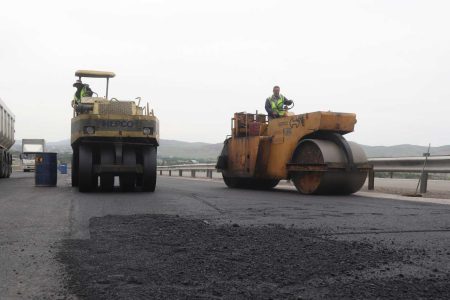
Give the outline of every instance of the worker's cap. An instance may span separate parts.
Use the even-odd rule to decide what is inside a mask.
[[[75,87],[83,84],[81,80],[77,80],[73,85],[73,87]]]

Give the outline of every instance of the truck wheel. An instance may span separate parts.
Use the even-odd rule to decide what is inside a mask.
[[[5,173],[6,160],[5,157],[4,152],[5,154],[4,150],[0,150],[0,178],[4,178],[6,174]]]
[[[157,148],[154,146],[150,146],[148,147],[144,147],[143,152],[143,168],[142,183],[142,187],[143,191],[150,192],[154,192],[155,190],[157,174]]]
[[[93,161],[92,148],[87,145],[80,144],[79,149],[79,163],[78,176],[79,192],[88,192],[92,191],[93,187],[93,167],[92,165]]]
[[[9,166],[8,153],[9,152],[5,151],[3,153],[3,165],[2,163],[3,171],[3,178],[7,178],[8,176],[9,170]]]
[[[10,178],[10,177],[12,173],[12,160],[13,162],[12,155],[10,154],[8,154],[8,162],[7,166],[8,166],[7,176],[5,177],[9,178]]]

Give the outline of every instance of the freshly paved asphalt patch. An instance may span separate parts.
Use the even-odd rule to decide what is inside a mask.
[[[70,276],[68,287],[72,292],[85,299],[329,299],[342,298],[365,299],[389,298],[394,299],[446,299],[450,294],[449,276],[437,273],[406,275],[400,272],[413,264],[409,252],[389,249],[382,245],[353,241],[342,241],[323,237],[322,233],[277,225],[266,226],[215,225],[206,220],[193,219],[164,215],[136,215],[132,216],[109,216],[92,219],[90,225],[91,239],[65,240],[59,256]],[[389,278],[378,273],[390,273]]]

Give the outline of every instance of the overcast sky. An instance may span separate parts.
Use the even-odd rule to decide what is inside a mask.
[[[355,131],[347,137],[365,145],[390,145],[407,143],[425,145],[431,142],[434,146],[450,144],[450,1],[316,1],[238,1],[234,0],[148,1],[57,1],[41,0],[37,1],[2,1],[0,12],[0,97],[16,115],[16,138],[44,138],[50,142],[70,138],[71,100],[73,96],[74,71],[78,69],[93,69],[114,71],[117,75],[111,82],[110,96],[122,99],[133,99],[138,96],[149,102],[160,120],[161,138],[189,141],[220,142],[229,134],[230,118],[235,111],[263,111],[265,98],[271,95],[273,84],[281,85],[282,94],[295,101],[295,113],[328,110],[357,113],[358,122]],[[104,80],[95,79],[87,81],[99,95],[104,95]]]

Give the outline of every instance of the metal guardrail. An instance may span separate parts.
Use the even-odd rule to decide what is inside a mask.
[[[414,173],[422,171],[425,159],[425,157],[401,157],[397,158],[372,158],[368,161],[374,166],[374,172],[409,172]],[[429,173],[450,173],[450,156],[429,156],[425,167],[425,171]]]
[[[369,163],[373,166],[373,170],[369,172],[368,179],[369,179],[368,186],[369,190],[374,190],[374,183],[375,173],[380,172],[387,172],[394,173],[398,172],[411,173],[422,173],[421,178],[420,193],[426,193],[428,178],[428,174],[433,173],[450,173],[450,155],[448,156],[429,156],[425,168],[424,165],[425,157],[407,157],[385,158],[370,158]],[[196,164],[182,165],[162,166],[158,166],[158,170],[161,176],[165,170],[169,176],[172,176],[172,172],[177,172],[180,177],[186,171],[191,173],[191,177],[196,177],[196,172],[206,172],[206,177],[211,178],[214,171],[216,171],[214,162],[209,164]]]
[[[421,173],[420,184],[420,193],[427,193],[428,175],[431,173],[450,173],[450,156],[428,156],[425,166],[425,157],[409,157],[387,158],[372,158],[368,160],[373,166],[373,170],[369,172],[368,179],[369,179],[368,186],[369,190],[374,190],[374,180],[376,172],[388,172],[393,173],[397,172],[412,173]]]
[[[213,175],[212,175],[214,171],[216,171],[215,165],[217,165],[215,163],[212,163],[208,164],[196,164],[182,165],[162,166],[158,166],[157,169],[160,173],[161,176],[163,173],[163,171],[167,171],[169,176],[172,176],[172,171],[176,172],[178,171],[180,177],[183,176],[183,172],[186,171],[190,171],[191,175],[191,177],[196,177],[196,172],[206,172],[206,176],[211,179],[212,179]]]
[[[181,165],[161,166],[157,166],[158,170],[170,170],[168,169],[177,170],[215,170],[215,163],[206,163],[204,164],[187,164]]]

